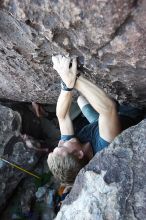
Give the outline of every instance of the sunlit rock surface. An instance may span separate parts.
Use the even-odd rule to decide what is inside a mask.
[[[85,168],[81,170],[77,178],[70,194],[66,198],[61,209],[56,218],[56,220],[76,220],[80,219],[89,220],[128,220],[145,219],[146,213],[146,177],[145,173],[146,167],[146,119],[136,125],[126,130],[119,135],[108,148],[96,154],[96,155]]]
[[[146,48],[145,44],[146,36],[146,27],[145,23],[146,17],[145,11],[146,7],[145,1],[123,0],[110,0],[101,1],[97,0],[79,1],[73,0],[69,1],[53,0],[46,1],[38,0],[31,1],[27,0],[22,1],[18,0],[2,0],[0,4],[0,8],[6,11],[0,11],[0,98],[5,98],[22,101],[35,101],[45,103],[55,103],[57,99],[60,89],[60,80],[57,74],[52,68],[51,56],[58,53],[65,54],[69,53],[71,56],[78,55],[80,63],[85,65],[81,69],[88,78],[105,89],[108,93],[121,102],[128,102],[140,106],[145,105],[146,101],[145,91],[146,87],[145,67],[146,59]]]

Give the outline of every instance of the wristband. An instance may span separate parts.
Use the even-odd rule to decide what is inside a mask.
[[[61,89],[65,91],[72,91],[74,89],[72,88],[68,88],[64,82],[63,81],[62,79],[61,81]]]
[[[76,76],[75,82],[73,87],[72,88],[68,88],[65,83],[64,83],[62,79],[61,80],[61,89],[65,91],[72,91],[76,83],[76,82],[80,75],[80,74],[79,72]]]

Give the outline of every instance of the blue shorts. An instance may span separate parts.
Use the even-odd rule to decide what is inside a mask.
[[[89,104],[88,104],[84,106],[81,110],[83,114],[89,122],[90,123],[92,123],[98,121],[99,113],[95,111],[93,107]],[[61,140],[66,141],[70,140],[70,139],[75,137],[75,135],[61,135]]]
[[[99,115],[100,114],[96,111],[94,109],[90,104],[88,104],[84,106],[81,110],[83,114],[89,122],[90,123],[92,123],[98,121]]]

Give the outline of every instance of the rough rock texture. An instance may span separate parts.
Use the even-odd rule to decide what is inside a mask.
[[[36,151],[32,149],[29,149],[26,144],[22,138],[20,134],[21,120],[20,114],[8,108],[0,105],[0,158],[3,158],[15,164],[19,165],[19,166],[28,170],[32,170],[37,162],[39,157],[36,153]],[[3,209],[6,204],[6,202],[12,194],[14,190],[19,183],[26,175],[26,174],[4,162],[0,159],[0,211]]]
[[[69,194],[64,202],[62,207],[55,220],[79,220],[77,219],[86,220],[140,220],[138,219],[144,220],[146,215],[146,177],[145,173],[146,167],[146,119],[137,125],[126,130],[114,140],[114,142],[106,149],[96,155],[85,168],[81,170],[77,178],[70,194]]]
[[[111,95],[122,102],[129,102],[137,106],[145,105],[146,98],[145,94],[146,84],[145,70],[146,56],[146,48],[145,44],[146,36],[146,26],[145,24],[146,16],[145,12],[146,4],[144,0],[137,1],[133,0],[106,0],[102,1],[96,0],[79,1],[75,0],[68,1],[56,0],[35,0],[31,1],[27,0],[22,1],[18,0],[2,0],[0,4],[0,8],[10,12],[10,14],[4,11],[0,11],[0,97],[14,100],[25,101],[35,101],[45,103],[55,103],[60,90],[59,79],[56,73],[52,68],[51,55],[60,53],[65,54],[69,53],[71,56],[75,55],[79,56],[80,64],[84,64],[82,70],[87,77],[102,87]]]

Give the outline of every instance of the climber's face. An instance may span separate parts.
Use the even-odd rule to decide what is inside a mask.
[[[61,140],[58,145],[51,154],[56,155],[66,156],[67,154],[71,154],[75,156],[79,159],[85,159],[89,161],[93,156],[93,153],[92,148],[89,142],[82,144],[81,144],[77,138],[73,138],[67,141],[63,141]]]

